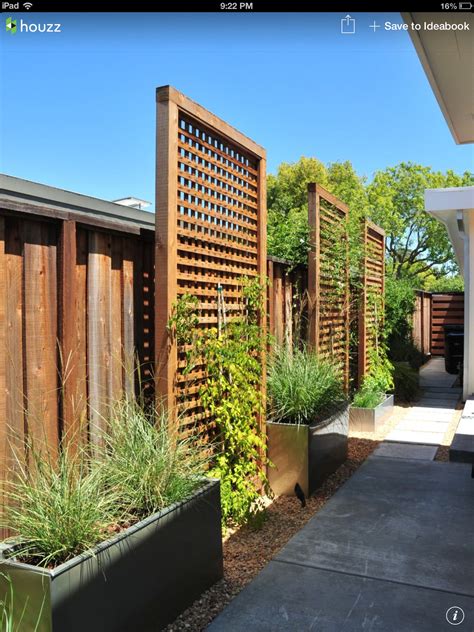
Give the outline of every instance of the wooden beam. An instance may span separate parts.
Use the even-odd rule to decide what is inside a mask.
[[[86,304],[78,304],[76,281],[77,247],[76,222],[72,220],[62,221],[59,248],[59,332],[61,354],[60,360],[61,382],[61,422],[62,438],[68,446],[74,449],[80,444],[83,439],[81,424],[81,412],[86,403],[80,401],[78,378],[79,347],[77,333],[77,317],[80,310],[86,310]]]
[[[175,400],[175,384],[177,364],[177,341],[169,335],[168,325],[177,297],[177,180],[178,140],[178,104],[170,98],[170,93],[164,89],[158,89],[157,94],[156,201],[155,291],[155,390],[157,398],[166,406],[171,416],[172,423],[177,423]]]

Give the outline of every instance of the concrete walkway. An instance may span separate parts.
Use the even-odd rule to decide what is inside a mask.
[[[467,632],[474,631],[474,549],[473,544],[474,508],[474,484],[468,464],[435,462],[433,458],[455,408],[460,392],[451,388],[455,378],[445,374],[441,362],[435,358],[422,372],[423,396],[390,435],[396,438],[382,443],[373,454],[306,525],[229,605],[206,630],[210,632],[356,632],[447,632],[454,629]]]
[[[356,632],[440,632],[454,629],[445,616],[460,620],[463,611],[465,619],[456,629],[472,632],[474,628],[474,548],[472,544],[472,529],[474,524],[473,481],[470,476],[470,465],[372,456],[263,570],[229,605],[207,629],[211,632]]]
[[[444,358],[432,358],[420,371],[421,398],[409,409],[398,424],[387,436],[385,440],[390,442],[409,443],[437,446],[441,444],[445,433],[452,419],[461,395],[461,388],[453,388],[457,376],[446,373],[444,367]]]

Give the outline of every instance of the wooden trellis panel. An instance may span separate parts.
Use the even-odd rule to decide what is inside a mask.
[[[369,221],[365,220],[362,227],[362,233],[363,253],[361,283],[358,324],[358,381],[360,385],[363,378],[370,369],[370,350],[377,347],[384,311],[385,275],[385,233],[383,229]]]
[[[238,307],[241,277],[257,277],[264,281],[266,273],[266,211],[265,150],[223,121],[168,85],[157,89],[157,148],[156,269],[158,273],[156,297],[156,330],[158,334],[156,350],[156,389],[170,411],[176,410],[176,399],[179,395],[182,425],[200,420],[204,425],[211,419],[200,405],[199,390],[204,378],[203,367],[198,367],[187,376],[183,376],[184,353],[169,334],[167,327],[176,299],[186,293],[198,298],[200,327],[214,327],[218,321],[217,296],[219,283],[222,289],[228,319]],[[266,322],[262,313],[261,324],[264,333]]]
[[[342,202],[319,185],[312,183],[308,185],[308,216],[310,228],[310,249],[308,263],[308,342],[321,356],[332,358],[339,366],[346,391],[349,384],[349,269],[347,224],[349,208]]]

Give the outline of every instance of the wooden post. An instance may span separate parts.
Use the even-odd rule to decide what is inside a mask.
[[[66,443],[74,449],[83,440],[81,425],[81,408],[85,406],[85,401],[81,405],[78,384],[78,369],[79,353],[77,335],[76,322],[78,311],[87,307],[83,304],[78,306],[76,286],[76,266],[77,256],[76,233],[76,222],[72,220],[62,221],[59,249],[59,334],[61,354],[60,361],[61,389],[61,434]]]
[[[170,97],[170,86],[165,86],[157,90],[156,202],[155,288],[155,365],[156,395],[168,409],[172,422],[176,423],[175,384],[177,365],[177,341],[169,335],[168,324],[177,296],[177,204],[178,112],[177,104]]]
[[[360,387],[366,372],[367,360],[366,313],[367,309],[367,294],[366,290],[367,280],[367,223],[364,219],[362,223],[362,232],[363,252],[361,282],[361,288],[359,292],[358,334],[358,386]]]
[[[259,209],[258,220],[258,237],[257,242],[258,262],[257,264],[261,287],[266,289],[267,255],[267,204],[266,200],[267,196],[266,183],[266,160],[263,156],[259,161],[258,166],[258,205]],[[261,387],[262,407],[263,411],[266,411],[266,343],[261,348]],[[266,305],[266,301],[262,300],[262,307],[259,317],[259,322],[262,340],[266,341],[267,326]],[[258,422],[260,431],[262,435],[266,435],[265,412],[259,415]]]
[[[275,332],[274,328],[275,326],[274,293],[274,262],[271,260],[267,260],[267,274],[269,281],[267,289],[268,299],[268,323],[269,331],[270,335],[274,336]]]

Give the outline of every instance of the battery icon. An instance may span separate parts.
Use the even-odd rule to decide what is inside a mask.
[[[473,4],[470,2],[460,2],[459,5],[459,10],[470,10],[473,8]]]

